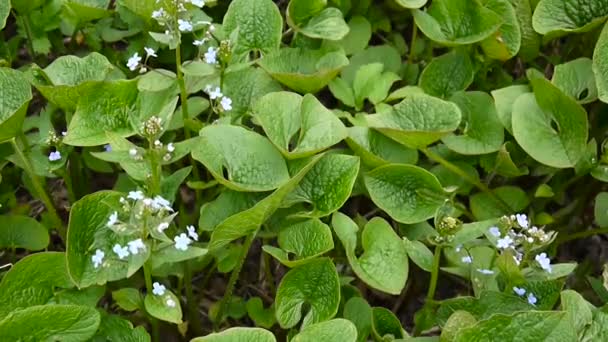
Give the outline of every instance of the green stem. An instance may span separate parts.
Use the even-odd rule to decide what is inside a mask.
[[[27,36],[27,43],[28,51],[33,61],[35,57],[35,54],[33,46],[33,35],[32,33],[30,20],[28,16],[27,15],[23,15],[22,17],[21,15],[23,25]]]
[[[457,166],[448,161],[439,155],[433,152],[427,148],[423,148],[419,150],[424,154],[430,159],[435,161],[447,168],[450,171],[461,177],[461,178],[475,186],[480,190],[484,192],[490,196],[502,209],[508,213],[512,213],[513,211],[509,204],[508,204],[494,193],[490,188],[480,181],[471,176]]]
[[[556,245],[559,245],[564,243],[567,242],[579,239],[581,239],[601,234],[608,234],[608,227],[603,227],[601,228],[593,229],[582,231],[564,236],[565,237],[561,238],[558,237],[556,241]]]
[[[410,65],[412,64],[414,59],[414,55],[415,45],[417,37],[417,30],[418,32],[417,25],[414,23],[413,22],[412,36],[410,44],[410,49],[408,57],[408,65]]]
[[[44,204],[49,214],[53,224],[64,241],[66,237],[66,230],[60,217],[59,216],[55,207],[40,179],[34,172],[32,166],[31,161],[18,145],[14,137],[11,141],[13,148],[21,160],[25,171],[29,177],[37,194]]]
[[[199,318],[198,304],[194,295],[192,285],[192,271],[189,262],[185,260],[184,265],[184,284],[186,292],[187,303],[188,309],[188,317],[189,325],[192,329],[194,335],[202,335],[203,332],[200,317]]]
[[[434,298],[436,290],[438,278],[440,263],[441,254],[442,248],[441,246],[437,246],[434,251],[433,266],[431,272],[431,277],[429,286],[426,298],[426,302],[425,305],[428,305]]]
[[[162,167],[158,157],[158,153],[154,149],[152,140],[149,142],[150,160],[149,158],[151,169],[151,177],[149,181],[149,192],[154,195],[159,195],[161,191],[160,187]]]
[[[66,186],[66,187],[69,203],[72,204],[76,201],[76,197],[74,193],[74,189],[72,179],[69,172],[68,172],[66,167],[61,174],[63,179]]]
[[[236,283],[239,278],[240,272],[244,263],[249,250],[257,232],[254,232],[249,235],[246,238],[238,263],[232,272],[227,286],[226,291],[222,299],[219,304],[217,314],[214,320],[214,331],[218,331],[221,323],[223,319],[223,315],[226,307],[230,302]]]
[[[270,257],[268,253],[262,253],[262,255],[264,266],[265,275],[269,290],[271,296],[274,296],[275,292],[276,291],[274,278],[271,267],[271,261]]]
[[[145,262],[143,266],[145,282],[147,291],[147,295],[152,295],[153,288],[151,274],[151,267],[149,262]],[[149,320],[152,327],[152,341],[157,342],[159,341],[159,325],[157,319],[149,315],[148,316]]]

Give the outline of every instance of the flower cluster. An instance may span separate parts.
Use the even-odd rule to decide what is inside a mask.
[[[50,151],[50,152],[48,156],[48,160],[52,162],[58,161],[62,159],[62,157],[61,153],[58,149],[62,142],[62,138],[58,136],[54,130],[51,130],[48,135],[47,139],[46,140],[46,144],[55,149],[53,150],[55,151]],[[65,131],[61,133],[62,137],[68,134]]]
[[[228,111],[232,110],[232,100],[221,92],[221,89],[218,87],[213,88],[210,84],[205,87],[205,92],[208,94],[210,99],[216,103],[218,108],[219,108],[220,112]]]
[[[152,291],[153,295],[158,296],[164,296],[166,292],[166,288],[164,285],[154,281],[153,285],[153,289]],[[166,295],[164,299],[165,299],[165,303],[167,306],[172,308],[176,306],[176,304],[169,294]]]
[[[153,49],[148,47],[144,47],[144,52],[145,50],[146,56],[144,61],[142,64],[142,58],[137,51],[128,59],[126,65],[131,71],[135,71],[139,68],[139,72],[144,74],[147,70],[147,62],[150,57],[157,57],[156,51]]]
[[[536,304],[538,300],[536,296],[533,293],[529,292],[528,293],[527,297],[526,297],[526,293],[527,293],[526,289],[517,287],[513,287],[513,291],[519,296],[521,297],[525,297],[530,305],[534,305]]]
[[[181,33],[193,32],[198,24],[202,24],[208,27],[208,32],[211,31],[213,26],[210,22],[204,21],[193,22],[191,13],[188,10],[187,6],[193,6],[199,8],[204,7],[206,1],[200,0],[158,0],[155,2],[161,6],[152,12],[151,17],[157,21],[159,25],[165,27],[165,30],[164,34],[171,36],[175,39],[179,40],[181,36]]]

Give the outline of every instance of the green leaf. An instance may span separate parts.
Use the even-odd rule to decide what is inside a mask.
[[[605,21],[608,16],[608,1],[604,0],[585,0],[581,1],[565,0],[540,0],[534,11],[533,18],[533,26],[536,32],[552,37],[564,35],[571,32],[576,33],[587,32],[600,25]]]
[[[427,94],[444,98],[448,98],[455,92],[467,89],[473,81],[475,73],[471,59],[467,53],[456,50],[433,59],[422,72],[420,76],[419,85]]]
[[[87,341],[94,335],[100,324],[100,316],[96,309],[91,307],[71,305],[44,305],[42,306],[35,306],[14,312],[5,318],[0,323],[0,340],[7,341],[21,341],[25,342],[46,341],[53,341],[74,342]]]
[[[258,64],[275,79],[284,85],[295,91],[302,93],[315,93],[324,88],[340,71],[344,66],[348,65],[348,60],[343,52],[326,52],[322,50],[315,50],[295,48],[282,48],[269,54],[259,61]]]
[[[215,227],[227,218],[233,215],[253,207],[259,200],[263,198],[263,195],[259,193],[247,193],[230,190],[227,190],[220,193],[218,197],[214,200],[203,204],[200,209],[199,228],[206,231],[213,231]]]
[[[517,296],[513,292],[507,293],[488,291],[482,291],[478,298],[472,297],[456,297],[448,299],[442,302],[437,312],[437,320],[440,325],[445,325],[450,317],[456,312],[463,310],[471,314],[476,319],[481,320],[485,320],[497,314],[511,314],[520,311],[526,311],[534,308],[527,301]]]
[[[461,119],[461,112],[457,105],[428,95],[417,94],[408,97],[390,109],[379,113],[365,116],[368,125],[395,140],[411,148],[418,148],[425,147],[440,139],[444,136],[457,129]]]
[[[596,43],[593,55],[593,70],[597,84],[598,92],[598,96],[601,101],[608,104],[608,24],[604,26],[604,27]]]
[[[101,191],[86,196],[75,203],[71,208],[68,229],[66,254],[68,271],[76,286],[83,288],[95,284],[102,285],[108,282],[130,277],[143,265],[150,255],[150,248],[146,248],[146,252],[128,256],[126,259],[120,260],[112,250],[114,244],[126,245],[128,241],[134,240],[136,236],[118,235],[107,227],[108,219],[119,205],[120,192]],[[102,250],[105,254],[103,264],[95,268],[91,260],[97,249]]]
[[[253,297],[248,300],[246,305],[248,316],[254,321],[256,325],[265,328],[271,328],[276,322],[274,311],[274,307],[272,305],[269,309],[265,309],[261,298],[257,297]]]
[[[423,221],[433,217],[436,211],[444,201],[445,196],[440,183],[434,175],[422,168],[411,165],[390,164],[375,169],[364,176],[365,185],[373,202],[396,221],[409,224]]]
[[[575,100],[567,96],[545,79],[535,78],[531,80],[534,94],[524,94],[517,98],[513,107],[512,123],[514,136],[520,146],[534,159],[546,165],[558,168],[564,168],[573,167],[585,153],[588,134],[587,112]]]
[[[231,33],[237,30],[234,52],[238,54],[254,50],[258,50],[267,53],[279,47],[281,40],[283,21],[278,7],[270,0],[236,0],[231,2],[224,16],[223,23],[223,28],[225,32]]]
[[[608,330],[605,328],[608,324],[608,314],[605,313],[599,310],[595,310],[593,317],[593,320],[590,324],[579,337],[579,341],[584,341],[588,342],[595,341],[602,341],[608,338]]]
[[[367,47],[372,35],[372,27],[368,20],[362,16],[354,16],[348,21],[349,30],[348,34],[340,40],[332,44],[331,42],[326,40],[323,42],[324,46],[337,46],[341,47],[346,55],[349,56],[362,51]]]
[[[410,149],[378,132],[372,129],[356,126],[348,128],[349,137],[345,140],[349,146],[361,159],[364,164],[373,167],[378,167],[390,163],[415,164],[418,159],[418,154],[416,150]]]
[[[330,319],[337,313],[339,305],[340,291],[339,279],[334,265],[329,258],[319,258],[290,270],[283,278],[277,290],[275,305],[277,320],[282,328],[292,328],[301,320],[304,305],[309,308],[303,319],[302,327],[304,328],[312,324]]]
[[[282,228],[278,235],[278,242],[279,248],[267,245],[263,246],[263,250],[274,257],[287,267],[294,267],[303,264],[314,258],[323,254],[333,249],[334,245],[330,228],[318,219],[310,219],[292,224]],[[290,260],[289,253],[293,254],[294,258]]]
[[[599,226],[604,227],[608,226],[608,192],[601,192],[597,194],[595,199],[594,210],[595,221]]]
[[[364,252],[358,258],[356,254],[358,227],[348,216],[338,212],[332,216],[332,225],[345,250],[350,265],[357,276],[368,285],[373,288],[394,295],[399,294],[405,285],[408,275],[408,261],[407,254],[400,237],[394,232],[392,228],[383,218],[375,217],[366,224],[361,235],[361,244]]]
[[[192,150],[192,157],[203,164],[220,183],[232,189],[239,191],[266,191],[275,189],[288,181],[289,175],[285,161],[278,150],[264,137],[254,132],[238,126],[222,125],[210,125],[200,130],[201,142]]]
[[[110,0],[68,0],[63,3],[63,8],[62,15],[64,19],[67,22],[75,28],[91,21],[103,18],[111,15],[113,13],[108,8]]]
[[[372,329],[372,309],[365,299],[358,297],[354,297],[349,299],[344,306],[343,313],[344,318],[350,320],[357,327],[357,341],[360,342],[366,341]]]
[[[99,329],[91,341],[92,342],[105,342],[110,341],[133,342],[150,342],[151,340],[150,336],[143,326],[133,328],[133,324],[128,320],[116,315],[110,315],[100,310],[101,318]]]
[[[565,312],[554,311],[554,312],[532,311],[517,313],[511,316],[501,314],[495,315],[487,320],[481,321],[471,327],[460,330],[455,339],[456,342],[463,341],[504,340],[529,340],[532,336],[534,340],[553,341],[576,341],[577,337],[571,325]]]
[[[440,337],[440,341],[443,342],[453,341],[456,335],[461,329],[469,327],[474,325],[477,321],[473,315],[466,311],[458,310],[453,313],[449,318],[443,327],[441,333]]]
[[[281,91],[282,89],[279,83],[272,78],[265,72],[259,68],[252,68],[247,68],[226,72],[224,76],[224,84],[222,90],[223,93],[232,100],[232,109],[229,113],[232,118],[237,118],[242,116],[249,112],[259,98],[266,94],[273,92]]]
[[[65,253],[53,252],[43,252],[29,255],[25,257],[18,262],[4,275],[0,284],[0,320],[12,311],[34,306],[46,304],[53,296],[53,291],[55,287],[66,288],[72,287],[73,285],[67,273],[65,257]]]
[[[504,61],[516,56],[520,48],[522,37],[516,11],[509,0],[485,0],[483,3],[485,7],[493,11],[503,19],[503,23],[497,32],[492,35],[481,42],[481,46],[487,56],[494,59]]]
[[[484,7],[477,1],[463,0],[441,0],[433,2],[426,12],[419,10],[413,10],[413,14],[416,24],[425,35],[434,41],[448,46],[472,44],[483,40],[497,31],[503,22],[499,15],[491,10]]]
[[[54,296],[49,302],[49,304],[69,304],[74,305],[89,306],[95,308],[105,293],[105,286],[93,286],[83,289],[66,289],[56,292]]]
[[[139,290],[134,288],[122,288],[112,292],[112,298],[121,309],[127,311],[144,310],[143,298]]]
[[[146,312],[152,316],[161,320],[177,324],[182,324],[182,312],[179,298],[169,290],[165,290],[164,295],[157,295],[149,293],[145,296],[144,303]],[[169,305],[172,301],[173,306]]]
[[[189,342],[261,342],[276,342],[276,339],[271,332],[260,328],[250,328],[236,327],[234,328],[230,328],[218,333],[214,333],[201,337],[194,338]]]
[[[19,71],[8,68],[0,68],[0,89],[2,89],[2,94],[0,97],[0,142],[8,140],[14,137],[21,132],[21,128],[26,115],[28,105],[32,97],[31,87],[22,73]]]
[[[593,319],[593,313],[592,311],[593,305],[585,300],[580,294],[572,290],[566,290],[561,292],[560,296],[561,300],[561,309],[565,311],[577,333],[582,332],[585,327],[592,323]]]
[[[287,12],[288,22],[290,26],[299,25],[305,22],[322,11],[327,5],[327,0],[290,0],[287,8]]]
[[[291,341],[296,342],[318,342],[322,341],[329,342],[353,342],[357,341],[357,330],[354,324],[347,320],[338,318],[323,322],[310,325],[301,330]]]
[[[0,30],[4,28],[6,24],[6,20],[8,17],[10,13],[11,5],[11,1],[9,0],[0,0]]]
[[[400,80],[400,77],[396,74],[392,72],[383,72],[384,65],[380,63],[372,63],[374,64],[363,65],[357,72],[353,84],[353,91],[355,102],[355,108],[362,109],[365,99],[368,99],[371,103],[376,105],[383,101],[388,95],[388,93],[394,82]]]
[[[288,92],[277,92],[267,94],[257,101],[253,109],[255,119],[262,127],[269,138],[286,157],[291,159],[309,156],[338,143],[348,135],[346,129],[340,120],[329,110],[320,103],[314,95],[307,94],[303,97],[297,94]]]
[[[404,8],[415,9],[423,7],[427,2],[427,0],[396,0],[396,3]]]
[[[392,339],[396,338],[399,339],[404,338],[405,336],[403,329],[399,320],[391,311],[383,307],[373,307],[372,326],[372,331],[374,336],[376,340],[384,340],[385,338]]]
[[[49,243],[49,234],[47,228],[34,219],[26,216],[14,216],[0,216],[0,221],[3,223],[0,226],[0,248],[23,248],[31,251],[35,251],[43,249],[47,247]]]
[[[190,246],[186,251],[176,249],[174,244],[170,244],[154,251],[150,259],[151,265],[153,269],[160,267],[166,263],[176,263],[200,257],[206,255],[208,251],[207,249],[194,246]]]
[[[404,247],[410,259],[419,267],[427,272],[431,272],[433,267],[433,253],[425,244],[420,241],[415,240],[411,241],[404,237],[403,239]]]
[[[515,10],[521,33],[521,42],[519,54],[525,62],[530,61],[537,57],[540,53],[541,37],[534,29],[532,23],[532,5],[530,0],[509,0]]]
[[[444,166],[440,164],[436,164],[429,171],[435,175],[444,188],[452,187],[457,193],[461,194],[468,195],[473,188],[472,184]],[[478,180],[480,179],[479,174],[474,166],[464,161],[455,161],[451,162],[472,178]]]
[[[359,171],[359,158],[355,156],[344,155],[340,154],[327,154],[319,160],[292,193],[287,196],[286,201],[290,204],[303,202],[308,203],[312,206],[311,210],[308,212],[299,213],[299,215],[309,217],[324,217],[334,212],[344,205],[350,196]]]
[[[552,83],[566,94],[573,98],[580,104],[586,104],[596,101],[598,97],[598,92],[592,66],[593,63],[591,59],[587,58],[580,58],[555,66]]]
[[[504,130],[497,113],[492,99],[487,93],[475,91],[473,92],[461,92],[455,94],[449,99],[458,105],[462,113],[464,128],[461,135],[449,135],[441,139],[448,148],[458,153],[465,155],[475,155],[491,153],[499,150],[503,143],[504,137]]]
[[[530,203],[526,193],[521,188],[514,186],[502,186],[492,190],[495,195],[501,199],[510,206],[513,212],[507,212],[486,193],[482,192],[475,194],[470,197],[470,204],[471,210],[476,218],[479,220],[485,220],[511,214],[514,212],[519,212],[525,209]]]
[[[384,65],[384,70],[388,72],[398,73],[402,66],[401,55],[395,48],[389,45],[379,45],[377,46],[371,46],[363,51],[354,54],[350,59],[350,63],[342,69],[341,76],[347,84],[353,84],[356,74],[360,68],[364,65],[375,63],[380,63]]]
[[[344,20],[342,13],[339,9],[332,7],[328,7],[317,14],[301,26],[296,28],[296,32],[300,33],[310,38],[334,40],[340,40],[346,36],[349,31],[349,27]]]
[[[531,88],[527,85],[513,85],[508,87],[497,89],[490,92],[494,100],[498,117],[505,129],[511,133],[513,132],[512,127],[512,118],[513,106],[517,98],[522,95],[531,92]]]

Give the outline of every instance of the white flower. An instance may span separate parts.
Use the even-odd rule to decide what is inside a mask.
[[[152,206],[153,202],[154,201],[150,198],[144,198],[143,200],[143,204],[148,207]]]
[[[58,151],[54,151],[49,154],[48,159],[50,161],[56,161],[61,159],[61,153]]]
[[[107,152],[111,152],[112,150],[111,146],[110,144],[106,144],[105,146],[104,144],[104,150]]]
[[[204,55],[205,62],[209,64],[217,64],[217,55],[218,49],[213,47],[209,47],[207,51]]]
[[[166,288],[164,285],[157,282],[154,282],[153,285],[153,289],[152,291],[154,295],[161,296],[165,294]]]
[[[144,47],[144,49],[148,57],[159,57],[156,54],[154,49],[146,47]]]
[[[215,31],[215,26],[212,24],[211,24],[208,29],[209,32],[211,32]]]
[[[501,233],[498,227],[494,226],[493,226],[488,229],[489,233],[495,237],[500,237]]]
[[[466,264],[471,264],[472,262],[472,257],[470,256],[463,256],[461,259],[462,262]]]
[[[204,38],[200,40],[194,40],[193,43],[194,46],[201,46],[205,43],[207,39]]]
[[[537,302],[537,298],[531,293],[529,293],[527,299],[528,303],[532,305],[535,305]]]
[[[209,92],[209,96],[211,100],[222,97],[223,95],[219,87],[217,87],[213,90],[210,89],[212,88],[205,88],[210,90]]]
[[[144,195],[142,191],[130,191],[128,194],[127,198],[137,201],[138,200],[140,200],[144,198]]]
[[[202,0],[189,0],[189,2],[195,6],[200,7],[198,8],[202,8],[205,4],[206,3]]]
[[[510,236],[506,235],[505,237],[497,240],[497,245],[496,243],[497,248],[504,249],[510,248],[511,247],[513,243],[513,239]]]
[[[151,17],[155,19],[157,19],[163,16],[164,16],[165,13],[163,8],[158,9],[160,10],[156,10],[152,12]]]
[[[139,56],[137,52],[136,51],[133,56],[129,58],[127,64],[126,64],[128,68],[132,71],[136,70],[142,58]]]
[[[128,242],[128,246],[129,250],[132,255],[136,255],[138,254],[140,249],[145,251],[146,247],[141,238],[138,238],[138,239]]]
[[[232,110],[232,101],[231,99],[227,97],[223,97],[221,101],[220,102],[221,105],[224,110],[224,111],[228,111]]]
[[[114,225],[118,222],[118,214],[115,210],[110,216],[108,219],[107,225],[108,227],[112,227]]]
[[[192,240],[184,233],[179,234],[181,235],[175,236],[174,240],[175,242],[175,248],[179,250],[185,251],[189,248],[188,247],[192,242]]]
[[[194,241],[198,241],[198,235],[194,226],[190,225],[186,227],[188,232],[188,236],[194,240]]]
[[[160,140],[155,140],[154,143],[155,147],[159,147],[158,148],[162,147],[163,144],[162,143]]]
[[[548,258],[546,252],[545,254],[544,252],[537,255],[536,255],[535,259],[538,263],[541,268],[546,271],[550,273],[552,272],[552,268],[550,263],[550,259]]]
[[[522,288],[514,287],[513,286],[513,291],[519,296],[524,296],[526,292],[526,290]]]
[[[170,298],[169,298],[167,299],[166,300],[166,304],[167,306],[172,308],[176,306],[176,304],[174,300]]]
[[[163,233],[165,229],[166,230],[169,226],[169,223],[165,222],[163,222],[158,225],[157,230],[159,233]]]
[[[185,20],[179,19],[178,20],[178,29],[183,32],[189,32],[193,30],[193,26],[192,26],[191,22]]]
[[[124,246],[124,247],[119,244],[115,244],[113,248],[114,253],[115,253],[118,255],[119,259],[124,259],[124,258],[129,256],[128,246]]]
[[[67,131],[63,131],[62,130],[61,135],[65,137],[66,135],[67,137]]]
[[[478,272],[486,275],[490,275],[494,274],[494,271],[487,269],[477,269]]]
[[[515,216],[518,224],[523,228],[525,229],[528,228],[528,224],[529,225],[527,216],[524,214],[516,214]]]
[[[168,145],[167,143],[167,151],[169,152],[173,152],[175,151],[175,147],[173,143],[169,143]]]
[[[94,268],[98,268],[102,263],[105,256],[105,254],[102,250],[98,249],[97,249],[95,253],[91,258],[94,266]]]
[[[462,244],[460,244],[455,247],[455,251],[458,253],[460,252],[462,248]]]
[[[136,148],[132,148],[129,150],[129,154],[132,158],[133,157],[137,156],[138,152]]]
[[[162,197],[158,195],[153,198],[152,202],[152,206],[157,210],[164,209],[168,211],[173,212],[174,211],[172,207],[170,202]]]

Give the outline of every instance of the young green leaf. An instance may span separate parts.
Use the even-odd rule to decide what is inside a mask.
[[[566,94],[573,98],[580,104],[586,104],[596,101],[598,97],[598,92],[592,66],[593,63],[591,59],[587,58],[580,58],[555,66],[552,83]]]
[[[389,310],[383,307],[374,307],[372,317],[372,333],[376,340],[383,340],[386,338],[394,338],[401,339],[406,337],[404,331],[398,318]]]
[[[513,85],[508,87],[497,89],[490,92],[494,100],[498,117],[504,128],[511,133],[513,132],[512,127],[512,115],[514,102],[519,96],[531,92],[531,88],[527,85]]]
[[[0,68],[0,89],[2,89],[2,96],[0,96],[0,143],[12,138],[21,132],[21,128],[26,115],[28,105],[32,97],[31,87],[22,73],[19,71],[8,68]]]
[[[283,24],[281,14],[277,6],[270,0],[236,0],[231,2],[224,16],[223,24],[223,28],[227,33],[231,33],[237,30],[236,39],[236,44],[234,52],[239,54],[250,51],[255,50],[267,53],[278,48],[280,44]]]
[[[134,288],[122,288],[113,292],[112,293],[112,298],[121,309],[127,311],[143,310],[144,308],[143,297],[139,290]]]
[[[349,56],[362,51],[367,47],[372,35],[372,27],[368,20],[362,16],[354,16],[348,21],[349,30],[348,34],[340,40],[334,42],[327,40],[323,40],[323,47],[328,46],[337,46],[342,48],[347,56]]]
[[[422,72],[420,76],[419,85],[426,93],[430,95],[444,98],[448,98],[455,92],[467,89],[473,81],[475,73],[471,60],[468,54],[459,50],[456,50],[433,59]]]
[[[503,19],[503,23],[497,32],[492,35],[481,42],[481,46],[485,53],[488,57],[504,61],[514,57],[519,51],[522,38],[516,11],[509,0],[486,0],[482,2],[485,7],[495,12]]]
[[[388,93],[394,82],[400,80],[400,77],[396,74],[392,72],[383,72],[384,64],[378,63],[363,65],[357,72],[352,86],[355,102],[355,108],[359,110],[363,108],[364,100],[368,99],[372,104],[376,105],[383,101],[388,95]]]
[[[299,27],[295,28],[296,32],[300,33],[309,38],[322,39],[326,39],[335,41],[340,40],[346,36],[349,31],[349,27],[344,20],[342,13],[340,10],[334,7],[327,7],[304,23]]]
[[[332,225],[346,252],[349,263],[357,276],[364,282],[371,287],[384,292],[395,295],[400,293],[406,283],[408,274],[408,260],[405,248],[400,238],[385,220],[377,217],[368,222],[365,226],[361,235],[361,244],[364,252],[359,258],[356,254],[358,226],[347,216],[338,212],[332,216]]]
[[[266,342],[276,342],[276,339],[271,332],[261,328],[250,328],[236,327],[234,328],[230,328],[218,333],[214,333],[201,337],[194,338],[189,342],[243,342],[247,341]]]
[[[582,1],[564,0],[540,0],[534,11],[533,18],[533,26],[536,32],[548,36],[552,37],[564,35],[571,32],[576,33],[587,32],[602,24],[608,16],[608,1],[604,0],[586,0]]]
[[[373,167],[378,167],[389,163],[412,164],[416,164],[418,158],[418,154],[416,150],[410,149],[402,145],[380,133],[375,130],[364,127],[356,126],[348,128],[349,135],[346,142],[349,146],[361,159],[364,164]]]
[[[296,342],[316,342],[320,341],[345,342],[353,342],[357,341],[357,330],[353,323],[345,319],[338,318],[310,325],[301,330],[291,341]]]
[[[429,248],[425,244],[420,241],[416,240],[411,241],[404,237],[403,241],[406,252],[410,259],[419,267],[424,270],[428,272],[432,272],[433,254]]]
[[[0,248],[23,248],[32,251],[40,250],[46,248],[49,243],[49,234],[47,228],[34,219],[26,216],[0,216],[0,221],[3,223],[0,226]]]
[[[146,294],[144,301],[145,311],[152,316],[161,320],[177,324],[182,323],[182,312],[179,298],[169,290],[165,290],[164,295],[158,295],[151,293]]]
[[[263,328],[271,328],[276,322],[274,307],[272,306],[266,309],[263,304],[262,299],[258,297],[253,297],[248,300],[246,306],[248,316],[255,322],[256,326],[259,326]]]

